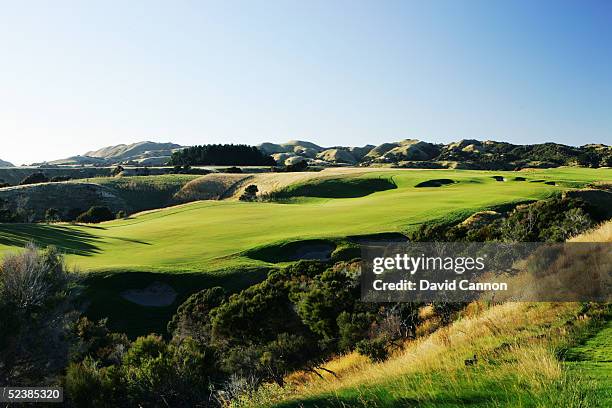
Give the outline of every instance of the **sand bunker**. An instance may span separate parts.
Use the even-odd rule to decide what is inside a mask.
[[[526,181],[526,178],[524,177],[516,177],[515,176],[514,181]]]
[[[173,304],[176,298],[177,294],[171,286],[161,282],[155,282],[143,289],[137,289],[127,290],[121,293],[121,296],[125,299],[131,302],[142,306],[159,307],[169,306],[169,305]]]
[[[431,179],[433,180],[427,180],[416,185],[414,186],[418,188],[425,187],[441,187],[441,186],[455,183],[455,181],[451,179]]]
[[[503,182],[507,180],[502,176],[492,176],[492,178],[499,182]]]

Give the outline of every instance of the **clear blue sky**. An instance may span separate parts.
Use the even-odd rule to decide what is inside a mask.
[[[440,142],[469,138],[490,139],[524,143],[552,141],[577,145],[593,142],[612,143],[612,0],[552,1],[244,1],[105,1],[3,1],[0,19],[0,158],[18,163],[61,158],[103,146],[145,140],[177,142],[183,144],[226,142],[255,144],[265,141],[282,142],[291,139],[305,139],[324,145],[359,145],[411,138]]]

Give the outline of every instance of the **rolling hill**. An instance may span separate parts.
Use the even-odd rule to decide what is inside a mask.
[[[35,165],[47,164],[48,165],[96,165],[98,166],[111,165],[122,163],[130,163],[142,165],[165,165],[173,152],[183,147],[174,143],[161,143],[146,141],[130,144],[121,144],[113,146],[108,146],[100,149],[87,152],[82,155],[75,156],[64,159],[55,160],[44,163],[39,163]]]
[[[12,163],[2,160],[0,160],[0,167],[15,167]]]
[[[362,147],[346,147],[342,146],[324,147],[305,141],[291,141],[283,144],[263,143],[257,148],[270,155],[281,165],[288,165],[304,159],[314,165],[325,165],[334,164],[372,166],[389,165],[414,168],[455,168],[505,170],[511,170],[528,167],[543,168],[565,165],[580,165],[594,167],[612,167],[612,147],[600,144],[591,144],[578,147],[552,143],[528,145],[516,145],[509,143],[493,141],[483,141],[468,139],[446,144],[435,144],[413,139],[406,139],[396,142],[383,143],[377,146],[369,145]]]

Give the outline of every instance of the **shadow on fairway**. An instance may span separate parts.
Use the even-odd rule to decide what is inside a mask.
[[[167,335],[166,327],[179,306],[192,294],[204,289],[219,286],[223,287],[230,295],[264,280],[271,268],[245,268],[240,270],[215,273],[190,273],[186,274],[142,272],[120,272],[108,273],[102,272],[86,274],[82,283],[83,289],[80,299],[86,307],[86,315],[89,319],[97,321],[108,317],[108,327],[113,331],[125,333],[132,339],[152,333]],[[128,290],[137,290],[145,288],[154,283],[160,283],[170,286],[177,294],[175,301],[171,304],[166,306],[145,306],[134,303],[123,297],[122,293]]]
[[[0,224],[0,244],[9,246],[24,247],[27,243],[32,242],[39,246],[44,247],[52,245],[55,246],[63,252],[72,254],[88,256],[100,252],[96,242],[98,238],[89,233],[64,226],[43,224]]]

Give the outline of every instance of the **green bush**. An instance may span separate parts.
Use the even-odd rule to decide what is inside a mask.
[[[41,383],[55,377],[66,366],[71,340],[69,330],[74,314],[71,302],[75,277],[67,272],[62,255],[53,247],[41,251],[30,243],[23,252],[5,255],[0,266],[0,363],[0,380],[16,386]]]
[[[111,220],[115,218],[112,212],[108,207],[102,206],[92,206],[89,210],[79,215],[76,219],[77,222],[82,223],[98,223]]]
[[[385,360],[389,357],[389,353],[387,347],[387,342],[383,339],[375,339],[371,340],[363,340],[358,343],[356,349],[359,354],[366,356],[374,362],[380,362]]]
[[[255,185],[250,185],[245,188],[245,189],[243,193],[239,198],[239,200],[244,201],[254,201],[256,198],[258,190],[259,191],[257,186]]]
[[[45,211],[45,221],[48,222],[56,222],[60,220],[59,211],[58,209],[54,208],[50,208]]]
[[[45,174],[41,172],[37,172],[30,175],[24,178],[20,183],[20,185],[26,185],[42,183],[48,182],[49,180],[45,175]]]

